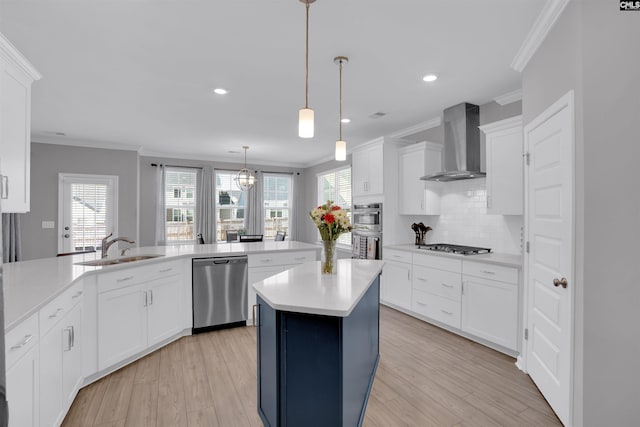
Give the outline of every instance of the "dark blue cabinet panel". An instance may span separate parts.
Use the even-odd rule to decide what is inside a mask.
[[[258,332],[258,411],[265,426],[314,427],[360,426],[362,422],[379,357],[379,278],[376,278],[349,317],[324,316],[274,310],[258,296],[257,301],[260,306]]]

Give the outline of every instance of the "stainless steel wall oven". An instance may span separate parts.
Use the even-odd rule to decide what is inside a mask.
[[[352,258],[357,259],[382,259],[382,218],[383,212],[381,203],[373,203],[364,205],[354,205],[352,213],[353,221],[352,242]]]

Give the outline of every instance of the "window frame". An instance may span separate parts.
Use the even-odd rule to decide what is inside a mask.
[[[191,243],[195,242],[198,227],[197,198],[199,182],[199,177],[200,169],[186,166],[165,166],[164,177],[164,185],[163,183],[165,197],[164,204],[164,220],[165,238],[164,240],[165,244],[178,244]],[[167,177],[169,172],[188,172],[194,174],[195,176],[193,193],[194,197],[190,198],[192,202],[193,218],[192,222],[193,228],[193,237],[190,239],[179,239],[171,240],[168,238],[167,227],[168,223],[175,221],[168,221],[166,213],[168,209],[172,209],[171,217],[175,218],[176,210],[184,211],[185,220],[187,216],[186,210],[190,209],[191,205],[187,206],[181,206],[173,204],[168,204],[166,197],[169,188],[175,199],[176,189],[181,195],[176,199],[183,199],[183,195],[187,193],[185,185],[176,185],[167,183]]]
[[[234,180],[235,175],[239,172],[237,170],[219,169],[214,169],[213,184],[214,211],[215,221],[214,227],[215,243],[222,243],[226,242],[226,239],[219,238],[220,231],[218,225],[221,209],[227,210],[238,209],[243,209],[243,225],[240,230],[246,230],[246,218],[248,199],[247,195],[244,198],[244,205],[240,206],[241,205],[232,206],[222,205],[226,207],[221,208],[219,201],[219,198],[217,186],[217,175],[222,174],[231,176],[231,186],[237,185]]]
[[[267,219],[279,218],[283,218],[282,214],[285,209],[287,212],[287,228],[286,232],[288,236],[291,236],[291,232],[293,223],[292,213],[294,212],[293,203],[293,197],[294,185],[293,174],[289,172],[263,172],[262,177],[263,182],[262,189],[262,200],[263,216],[262,220],[263,224],[263,234],[267,228],[266,223]],[[271,212],[280,213],[280,216],[271,216],[267,217],[267,211],[265,194],[267,190],[265,185],[266,177],[278,177],[287,178],[289,181],[289,185],[287,201],[287,207],[274,207],[274,209],[270,209]],[[267,236],[265,232],[264,236],[266,238],[275,238],[275,232],[273,236]],[[275,193],[279,193],[277,189]]]
[[[351,195],[351,202],[348,208],[341,205],[342,208],[348,210],[348,214],[351,224],[353,220],[352,216],[353,206],[353,169],[352,165],[345,165],[321,172],[316,173],[316,199],[318,206],[326,203],[326,200],[320,200],[322,192],[320,177],[332,174],[336,175],[339,172],[349,169],[351,177],[349,188]],[[338,241],[344,236],[339,237],[336,243],[337,247],[346,250],[352,250],[352,243],[351,232],[345,234],[348,238],[348,243]],[[317,242],[321,242],[320,234],[316,226]]]

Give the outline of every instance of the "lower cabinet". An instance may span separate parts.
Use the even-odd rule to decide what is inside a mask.
[[[393,261],[389,261],[385,259],[385,264],[383,268],[383,273],[381,279],[381,300],[401,308],[410,310],[412,306],[412,282],[411,277],[412,269],[411,264]]]
[[[518,284],[507,283],[464,275],[463,280],[462,315],[462,330],[479,337],[513,350],[517,350],[518,314]]]
[[[252,284],[284,271],[284,266],[272,266],[270,267],[254,267],[248,269],[248,313],[250,317],[248,320],[248,324],[252,324],[256,321],[253,317],[253,307],[256,303],[256,293],[253,288]]]
[[[7,334],[5,343],[6,349],[6,390],[9,413],[9,427],[35,427],[40,425],[38,418],[39,414],[38,404],[39,396],[39,371],[38,348],[38,315],[35,314]]]
[[[99,371],[105,369],[134,355],[143,351],[153,345],[179,333],[182,329],[183,281],[181,275],[174,275],[153,281],[130,285],[122,288],[103,292],[98,294],[98,365]]]

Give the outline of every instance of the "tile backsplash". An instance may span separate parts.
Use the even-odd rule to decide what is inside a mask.
[[[411,221],[421,221],[426,225],[432,226],[433,230],[427,234],[426,243],[447,243],[491,248],[493,252],[517,254],[521,253],[522,239],[523,215],[501,215],[487,214],[486,203],[486,178],[480,178],[443,183],[443,189],[441,201],[441,216],[404,217]]]

